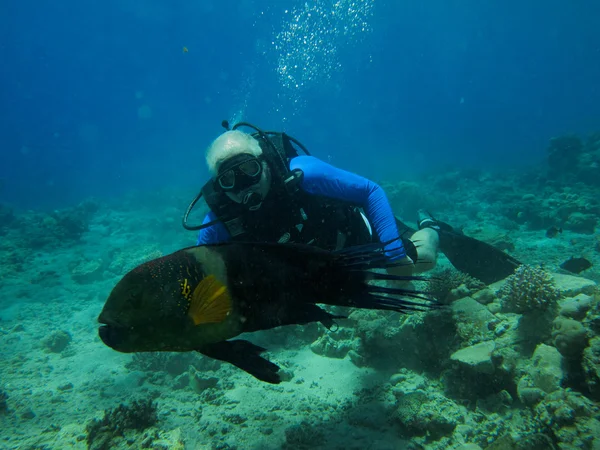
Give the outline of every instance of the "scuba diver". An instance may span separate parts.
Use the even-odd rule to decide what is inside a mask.
[[[189,230],[199,230],[197,245],[212,244],[233,241],[276,242],[283,243],[290,242],[314,245],[329,251],[370,243],[382,243],[386,256],[397,264],[387,270],[392,274],[405,276],[430,270],[435,266],[439,248],[456,268],[488,284],[511,275],[520,263],[500,250],[455,231],[448,225],[435,219],[425,211],[419,211],[418,230],[411,229],[395,216],[382,188],[372,181],[358,175],[335,167],[311,155],[299,141],[282,132],[264,131],[253,125],[243,122],[230,127],[226,120],[222,124],[227,131],[215,139],[206,151],[206,161],[211,177],[188,207],[183,219],[183,226]],[[187,221],[191,210],[203,195],[210,210],[201,225],[191,226]],[[241,131],[239,127],[248,127],[254,130],[250,135]]]

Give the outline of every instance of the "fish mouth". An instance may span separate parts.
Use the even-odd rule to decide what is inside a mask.
[[[98,334],[103,343],[109,347],[117,350],[119,340],[119,333],[118,328],[107,324],[102,324],[98,329]]]
[[[111,334],[110,327],[107,325],[101,325],[98,330],[98,333],[100,338],[104,343],[110,347],[112,347],[112,345],[110,345],[111,339]]]
[[[100,325],[98,329],[98,334],[103,343],[114,350],[119,350],[123,340],[127,328],[123,327],[117,322],[107,317],[102,313],[98,319]]]

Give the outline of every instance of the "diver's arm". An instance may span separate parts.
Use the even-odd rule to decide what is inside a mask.
[[[371,225],[378,235],[381,242],[393,241],[385,247],[387,256],[393,260],[398,260],[407,256],[398,231],[393,213],[384,191],[379,185],[365,178],[350,172],[335,167],[311,156],[298,156],[290,161],[290,170],[299,169],[303,171],[304,177],[301,185],[301,189],[311,194],[320,195],[349,202],[362,207]]]
[[[228,232],[223,223],[220,222],[214,225],[200,230],[198,236],[197,245],[201,245],[214,244],[223,242],[227,242],[230,240],[230,236]],[[204,217],[203,224],[205,224],[217,219],[216,215],[211,211]]]

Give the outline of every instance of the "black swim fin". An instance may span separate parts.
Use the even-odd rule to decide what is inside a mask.
[[[436,225],[440,225],[438,231],[440,242],[440,249],[456,269],[469,275],[487,284],[499,281],[513,274],[517,267],[522,264],[515,258],[491,245],[456,231],[448,224],[435,220]],[[417,231],[403,223],[400,219],[396,218],[398,229],[403,237],[411,235]]]

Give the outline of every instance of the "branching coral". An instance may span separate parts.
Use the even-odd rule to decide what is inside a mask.
[[[507,311],[518,313],[526,313],[538,310],[546,310],[555,305],[561,296],[560,291],[556,288],[553,280],[550,274],[544,269],[527,265],[522,265],[517,268],[514,274],[507,278],[506,283],[498,293],[502,298]]]
[[[462,285],[465,285],[469,291],[476,291],[485,288],[485,284],[467,274],[454,269],[444,269],[435,275],[435,277],[429,281],[428,291],[437,299],[443,303],[447,303],[449,298],[451,291]]]

